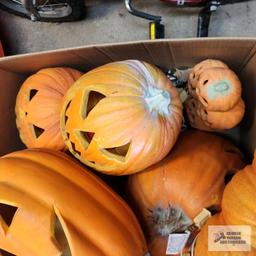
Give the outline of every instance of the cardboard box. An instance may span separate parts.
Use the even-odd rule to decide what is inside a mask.
[[[202,60],[209,58],[213,58],[221,60],[228,64],[239,76],[242,81],[243,87],[243,95],[246,105],[246,115],[241,125],[230,131],[226,134],[237,141],[247,153],[253,153],[256,143],[256,137],[253,132],[256,132],[256,42],[256,38],[223,38],[219,39],[215,38],[208,38],[206,39],[190,39],[149,41],[99,45],[90,46],[43,52],[20,55],[0,58],[0,111],[1,115],[0,136],[0,155],[24,148],[24,145],[20,141],[16,127],[14,109],[16,96],[20,86],[27,76],[44,67],[67,66],[77,68],[83,71],[87,71],[98,66],[109,62],[130,59],[140,59],[155,64],[161,68],[186,67],[190,67]]]

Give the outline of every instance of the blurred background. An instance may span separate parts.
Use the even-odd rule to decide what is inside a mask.
[[[118,42],[148,39],[148,32],[149,28],[148,21],[135,17],[128,13],[123,0],[86,0],[86,14],[83,20],[74,22],[60,23],[33,22],[27,19],[19,17],[4,11],[0,10],[0,33],[6,54],[17,54],[71,47],[102,43]],[[212,14],[209,32],[209,37],[227,37],[225,36],[251,37],[256,35],[256,1],[249,2],[223,6]],[[200,8],[181,8],[172,6],[159,0],[134,0],[134,5],[139,9],[154,14],[162,16],[165,27],[165,38],[190,38],[196,36],[197,26],[197,19]]]

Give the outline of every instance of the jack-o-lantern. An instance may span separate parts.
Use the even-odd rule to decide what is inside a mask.
[[[187,113],[190,123],[193,127],[201,130],[210,131],[228,129],[235,127],[242,119],[245,111],[244,103],[241,97],[241,82],[235,73],[229,69],[227,65],[220,61],[216,60],[205,60],[196,65],[189,74],[188,83],[188,91],[190,96],[187,99],[185,104]]]
[[[195,217],[201,212],[203,208],[208,208],[214,210],[220,210],[222,196],[225,185],[225,180],[239,169],[244,166],[241,153],[230,141],[219,136],[204,132],[196,131],[186,131],[181,134],[177,142],[169,155],[161,162],[141,172],[129,176],[127,189],[131,204],[141,220],[148,240],[150,252],[155,256],[163,256],[167,245],[168,235],[172,233],[185,231],[188,226],[192,224]]]
[[[189,75],[188,84],[188,89],[191,96],[198,99],[205,108],[206,109],[212,111],[226,111],[232,108],[238,101],[241,96],[241,83],[238,77],[233,71],[229,69],[227,65],[220,61],[216,60],[206,60],[199,63],[194,67]]]
[[[181,128],[182,114],[182,104],[177,91],[170,81],[158,68],[147,63],[134,60],[129,60],[107,64],[95,69],[82,76],[67,93],[65,99],[61,115],[61,127],[63,136],[68,147],[72,154],[84,163],[106,174],[121,175],[137,172],[159,161],[165,157],[171,149],[176,141]]]
[[[204,107],[200,102],[190,96],[186,101],[185,105],[188,118],[191,126],[200,130],[210,131],[219,130],[229,129],[235,127],[242,119],[244,115],[245,111],[245,106],[243,101],[241,98],[238,102],[233,108],[228,111],[223,112],[215,111],[207,111]]]
[[[227,111],[237,104],[241,96],[241,85],[240,81],[234,72],[229,69],[219,68],[214,68],[212,69],[207,69],[202,72],[199,78],[198,82],[196,86],[196,95],[198,99],[201,103],[207,110],[214,111]]]
[[[48,148],[58,150],[62,150],[65,148],[65,144],[61,135],[60,128],[60,112],[64,95],[69,88],[83,73],[71,68],[59,68],[46,68],[40,70],[35,74],[26,79],[21,88],[17,96],[15,113],[16,111],[16,121],[20,136],[21,139],[28,148]]]
[[[68,156],[61,152],[43,149],[29,149],[8,154],[0,159],[0,255],[39,256],[103,256],[148,256],[146,243],[140,227],[133,213],[124,201],[97,177],[83,168]]]
[[[228,68],[228,66],[224,63],[222,61],[210,59],[208,59],[203,61],[202,61],[193,67],[192,71],[189,73],[188,82],[188,89],[191,96],[196,97],[196,88],[199,78],[201,74],[205,69],[212,68]]]

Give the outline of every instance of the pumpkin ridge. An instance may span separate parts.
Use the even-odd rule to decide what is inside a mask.
[[[101,212],[105,212],[104,216],[105,215],[109,215],[107,216],[110,217],[114,216],[114,212],[109,210],[109,209],[103,207],[101,201],[93,197],[87,189],[87,188],[83,186],[79,186],[78,183],[73,184],[77,187],[77,189],[73,189],[74,191],[79,190],[83,191],[83,193],[86,193],[87,198],[91,198],[88,200],[91,201],[91,206],[92,204],[95,208],[96,203],[98,208],[102,208]],[[53,167],[55,171],[53,176],[60,176],[60,179],[65,179],[63,180],[69,181],[70,180],[68,176],[64,176],[63,173],[57,172],[57,167],[56,169],[52,166],[48,166],[43,163],[43,164],[34,160],[28,159],[30,160],[26,160],[29,165],[29,162],[33,162],[40,166],[44,167],[46,173],[46,170],[50,175],[53,174],[51,170]],[[132,223],[127,223],[126,219],[121,219],[118,214],[116,217],[120,223],[123,227],[123,232],[125,229],[128,233],[130,232],[127,226],[131,224]],[[57,208],[63,208],[55,202],[56,198],[55,200],[54,195],[47,205],[53,204]],[[22,191],[20,188],[19,190],[27,194],[27,190],[26,187],[22,187]],[[23,159],[23,163],[25,161],[24,158],[14,157],[18,161],[22,159]],[[15,184],[10,184],[11,187],[15,187],[15,190],[17,185],[14,183]],[[16,172],[21,172],[19,168],[18,169],[17,167]],[[34,196],[35,199],[39,199],[38,194],[35,198]],[[88,236],[90,232],[90,230],[88,230],[87,235]],[[55,177],[57,181],[59,178]],[[130,210],[127,206],[127,210],[129,210],[130,212]],[[27,169],[26,170],[30,172],[32,172]],[[2,183],[1,179],[0,177],[0,182]],[[41,197],[42,201],[44,201],[43,197],[42,199]],[[81,233],[85,232],[86,229],[84,229],[84,232]],[[126,204],[122,205],[125,206],[125,205]],[[97,240],[98,239],[94,240],[97,241]],[[7,159],[9,158],[4,158]],[[37,175],[39,174],[38,172]],[[18,187],[20,186],[19,184]],[[111,192],[110,188],[109,189]]]
[[[51,153],[52,154],[54,158],[59,157],[70,161],[71,167],[73,167],[77,169],[76,173],[77,179],[74,179],[75,184],[81,189],[84,190],[85,188],[84,184],[82,184],[83,178],[80,178],[85,176],[81,165],[62,153],[48,149],[28,149],[18,152],[20,156],[13,156],[13,153],[8,154],[0,158],[9,159],[19,159],[17,160],[25,159],[32,162],[39,164],[37,159],[33,159],[38,155],[42,153],[46,153],[47,154]],[[132,212],[132,211],[128,206],[124,200],[124,199],[119,196],[106,184],[103,181],[99,180],[97,176],[91,172],[87,171],[89,172],[86,172],[86,176],[93,180],[96,183],[98,188],[99,186],[107,192],[110,193],[113,199],[119,199],[118,201],[119,205],[127,210],[127,211]],[[61,174],[59,168],[54,168],[55,173],[60,173],[61,176],[66,178],[68,181],[69,177],[69,172],[65,169],[61,170]],[[44,166],[49,169],[51,169],[56,166],[52,166],[45,161],[44,161],[42,165],[40,162],[40,165]],[[132,223],[136,226],[139,225],[135,222]],[[30,152],[34,152],[32,156]],[[0,175],[0,179],[1,181],[1,177]]]
[[[103,82],[105,83],[97,82],[98,83],[94,82],[96,83],[91,83],[87,86],[86,86],[89,91],[93,91],[95,86],[111,86],[113,85],[120,88],[120,87],[133,89],[139,95],[134,95],[134,92],[128,92],[124,90],[122,92],[122,89],[115,94],[111,93],[107,94],[103,88],[102,87],[102,91],[99,89],[96,90],[104,95],[105,92],[107,97],[113,96],[111,97],[122,96],[139,96],[143,95],[143,91],[138,88],[131,86],[128,85],[130,84],[118,83],[113,83]],[[76,87],[81,87],[77,85],[76,85]],[[130,93],[131,95],[127,94]]]
[[[91,75],[95,75],[95,73],[100,73],[105,71],[105,72],[109,71],[115,73],[119,73],[127,76],[133,79],[139,84],[141,83],[141,81],[130,73],[119,70],[117,68],[113,68],[103,69],[102,67],[102,70],[92,71],[89,72],[85,75],[87,76]],[[136,87],[131,86],[131,88],[135,88],[139,90],[140,89],[139,86],[134,86]],[[145,89],[146,86],[144,85],[143,89]],[[141,89],[140,91],[142,91]]]
[[[58,85],[58,89],[60,89],[59,91],[53,87],[48,85],[49,86],[45,85],[46,86],[54,91],[55,91],[63,96],[65,95],[63,91],[61,89],[63,88],[63,84],[55,78],[53,74],[52,73],[50,74],[46,72],[41,70],[41,71],[38,72],[38,73],[43,75],[51,79],[52,79],[53,83]],[[53,72],[59,76],[59,77],[63,77],[65,75],[60,73],[63,73],[61,72],[54,70]],[[67,90],[68,88],[67,83],[64,85]],[[66,73],[64,68],[63,71],[63,72],[64,72],[66,76],[68,74]]]

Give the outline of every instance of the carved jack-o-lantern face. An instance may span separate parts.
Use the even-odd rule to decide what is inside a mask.
[[[235,106],[239,100],[241,96],[241,84],[238,78],[233,71],[228,69],[218,68],[208,69],[201,73],[201,74],[196,87],[196,94],[198,99],[201,103],[207,110],[214,111],[227,111]]]
[[[83,74],[78,71],[70,68],[47,68],[39,71],[35,74],[29,77],[22,85],[17,97],[16,104],[16,120],[21,139],[28,148],[47,148],[61,150],[65,148],[65,144],[62,138],[60,131],[59,118],[62,100],[69,87]]]
[[[157,162],[166,156],[176,141],[181,127],[182,111],[182,103],[176,90],[168,79],[159,69],[144,62],[132,60],[117,62],[108,64],[91,71],[82,76],[67,93],[65,99],[61,115],[61,128],[66,143],[72,153],[80,160],[86,164],[100,171],[110,174],[122,175],[139,171]]]
[[[37,256],[76,256],[87,255],[94,256],[103,255],[114,256],[125,255],[144,256],[147,252],[144,236],[136,219],[129,207],[109,188],[95,176],[88,172],[63,153],[47,150],[26,150],[12,153],[0,159],[0,255]]]
[[[194,67],[189,75],[188,86],[189,94],[193,97],[199,100],[205,109],[212,111],[226,111],[234,107],[234,106],[238,101],[241,95],[241,84],[238,78],[234,72],[229,69],[227,65],[220,61],[214,60],[207,60],[201,62]]]

